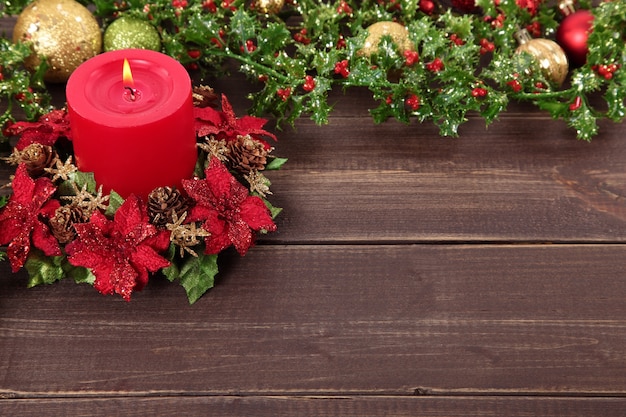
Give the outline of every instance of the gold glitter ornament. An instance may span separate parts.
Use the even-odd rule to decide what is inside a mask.
[[[97,21],[88,9],[74,0],[36,0],[25,8],[17,19],[13,32],[13,42],[30,42],[34,53],[24,61],[26,68],[33,70],[38,67],[44,56],[47,61],[49,67],[44,76],[44,80],[50,82],[65,82],[73,71],[82,63],[100,53],[102,46],[102,35]]]
[[[540,38],[532,39],[526,29],[522,29],[515,35],[520,45],[516,50],[516,53],[526,52],[532,55],[536,60],[544,76],[549,80],[558,86],[561,86],[568,74],[569,66],[567,57],[563,49],[555,42],[548,39]]]
[[[390,36],[397,47],[402,51],[413,50],[414,46],[409,37],[409,33],[406,27],[396,22],[386,21],[371,24],[367,29],[368,34],[363,47],[359,52],[361,55],[370,56],[378,51],[378,46],[383,36]]]
[[[161,47],[161,38],[156,28],[151,24],[144,20],[125,16],[117,19],[110,24],[105,31],[103,42],[105,51],[134,48],[137,49],[144,49],[160,51]]]
[[[256,0],[254,3],[255,8],[263,13],[270,14],[277,14],[283,8],[284,4],[284,0]]]

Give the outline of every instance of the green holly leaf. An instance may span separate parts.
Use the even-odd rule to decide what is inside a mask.
[[[265,167],[265,170],[278,170],[289,160],[286,158],[272,157],[268,157],[269,161]]]
[[[276,207],[270,203],[267,199],[260,196],[259,196],[262,200],[270,212],[272,219],[274,219],[281,213],[283,209],[282,208]]]
[[[589,107],[583,102],[580,108],[573,112],[568,121],[568,125],[577,130],[577,138],[586,141],[590,141],[593,136],[597,134],[598,129],[596,117],[593,114]]]
[[[190,305],[195,303],[206,291],[214,286],[215,277],[218,272],[217,255],[207,255],[203,253],[199,253],[197,257],[189,256],[185,259],[180,268],[179,275],[180,284],[185,288]],[[170,275],[173,271],[168,272]]]
[[[626,97],[626,86],[620,85],[616,83],[612,83],[607,89],[604,97],[607,103],[608,107],[607,113],[607,117],[616,122],[620,122],[626,115],[626,109],[624,103],[624,97]]]
[[[45,256],[40,250],[31,250],[31,251],[24,265],[29,275],[28,286],[30,288],[42,284],[51,284],[62,279],[65,275],[63,267],[65,256]]]
[[[109,198],[109,203],[106,210],[105,211],[105,215],[109,217],[113,217],[118,208],[124,203],[124,198],[119,195],[119,194],[112,190],[110,193]]]

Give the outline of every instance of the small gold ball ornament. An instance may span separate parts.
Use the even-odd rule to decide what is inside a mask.
[[[523,29],[515,35],[520,44],[515,53],[527,52],[532,55],[536,60],[544,76],[549,80],[558,86],[561,86],[568,74],[569,66],[567,57],[564,51],[556,42],[543,38],[531,38],[527,31]]]
[[[103,39],[104,50],[109,51],[123,49],[147,49],[156,51],[160,51],[161,47],[161,39],[159,33],[155,27],[147,21],[131,17],[124,16],[115,20],[109,25],[105,31]]]
[[[100,53],[102,46],[102,37],[98,23],[89,10],[74,0],[36,0],[25,8],[17,19],[13,32],[13,42],[30,42],[34,53],[24,61],[26,68],[33,70],[40,64],[43,56],[47,61],[49,67],[44,76],[44,80],[50,82],[65,82],[73,71],[82,63]]]
[[[284,5],[285,1],[283,0],[256,0],[254,4],[256,9],[266,14],[276,14],[280,12]]]
[[[414,46],[409,37],[409,33],[406,27],[396,22],[388,21],[382,21],[370,25],[367,29],[368,34],[363,47],[359,52],[361,55],[370,56],[378,51],[378,46],[383,36],[389,36],[401,51],[413,50]]]

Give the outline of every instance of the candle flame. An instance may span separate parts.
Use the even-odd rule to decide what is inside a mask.
[[[130,65],[127,59],[124,59],[123,68],[123,83],[125,87],[134,87],[134,83],[131,70]]]

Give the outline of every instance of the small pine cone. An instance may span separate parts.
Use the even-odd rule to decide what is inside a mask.
[[[194,106],[202,108],[210,106],[213,107],[217,107],[216,103],[218,96],[211,87],[202,85],[200,86],[193,87],[192,97]]]
[[[229,149],[228,158],[229,165],[234,169],[246,174],[252,171],[257,171],[264,170],[267,160],[268,151],[262,143],[253,139],[250,135],[243,136],[239,135],[236,140],[228,142],[227,145]]]
[[[148,198],[148,213],[151,223],[160,228],[166,228],[167,223],[174,223],[174,213],[178,219],[189,209],[189,202],[187,198],[180,193],[177,189],[170,187],[159,187],[152,191]]]
[[[54,166],[58,158],[56,151],[50,146],[43,145],[38,143],[32,143],[21,151],[15,151],[11,158],[11,160],[18,164],[24,163],[28,172],[31,177],[36,178],[45,174],[45,169]]]
[[[76,235],[76,232],[73,226],[78,223],[82,223],[86,221],[83,210],[77,206],[69,205],[59,207],[55,212],[55,214],[49,221],[50,229],[54,237],[62,244],[68,243],[74,239]]]

